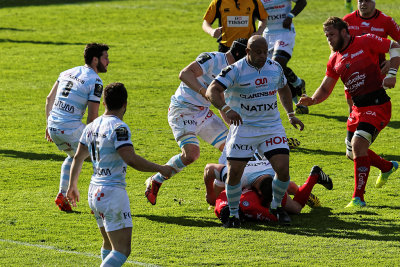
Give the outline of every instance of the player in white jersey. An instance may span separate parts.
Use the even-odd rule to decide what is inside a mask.
[[[216,52],[206,53],[202,53],[190,64],[181,71],[179,76],[181,83],[175,93],[171,98],[168,115],[168,121],[176,141],[181,149],[181,153],[174,156],[169,160],[167,164],[174,167],[177,173],[200,157],[200,150],[198,136],[221,151],[223,150],[228,131],[223,121],[210,110],[210,103],[205,96],[206,88],[219,73],[222,69],[240,59],[247,54],[245,51],[247,43],[247,39],[239,39],[234,41],[230,49],[227,53]],[[145,195],[151,204],[155,205],[158,192],[160,187],[167,178],[158,173],[150,177],[146,182],[146,190]]]
[[[286,212],[280,206],[282,198],[288,186],[290,180],[289,173],[289,149],[285,132],[280,117],[277,105],[277,93],[279,93],[280,101],[287,113],[291,124],[295,127],[300,126],[301,131],[304,127],[303,123],[294,116],[293,107],[291,101],[291,93],[281,66],[276,62],[267,58],[268,48],[265,38],[258,36],[252,36],[249,40],[246,50],[247,56],[232,65],[225,68],[208,87],[206,95],[213,105],[224,112],[231,125],[227,139],[226,145],[228,164],[228,175],[226,189],[231,216],[225,227],[239,227],[238,209],[241,192],[240,181],[244,168],[253,155],[256,149],[268,159],[276,173],[273,184],[274,197],[271,206],[272,212],[278,215],[279,221],[284,224],[290,224],[290,219]],[[225,99],[221,93],[225,92]]]
[[[299,14],[304,9],[307,4],[306,0],[261,0],[265,9],[269,14],[267,26],[263,33],[263,35],[268,42],[269,52],[268,56],[279,63],[283,69],[292,93],[292,98],[294,103],[297,104],[297,96],[300,96],[305,93],[305,82],[296,75],[291,68],[287,66],[289,60],[291,59],[295,42],[295,38],[296,34],[294,26],[292,22],[293,18]],[[307,106],[296,106],[296,113],[302,114],[306,114],[309,112]],[[296,3],[292,10],[292,1]]]
[[[103,244],[101,249],[102,259],[102,266],[120,266],[125,262],[131,250],[132,220],[128,195],[125,188],[126,184],[125,178],[128,165],[139,171],[148,172],[159,172],[168,177],[173,169],[169,166],[156,164],[147,160],[136,154],[131,141],[131,132],[127,124],[122,121],[127,105],[127,91],[122,83],[111,83],[104,89],[104,102],[105,110],[104,114],[86,126],[80,139],[79,145],[71,166],[71,177],[67,193],[67,197],[75,208],[80,196],[77,186],[79,176],[84,160],[90,155],[94,170],[89,187],[88,198],[89,205],[94,215],[103,238]]]
[[[67,153],[67,157],[62,164],[61,170],[59,191],[55,201],[56,205],[63,211],[71,211],[71,206],[65,198],[65,194],[68,187],[70,166],[78,145],[79,139],[85,126],[82,122],[82,118],[87,108],[88,110],[87,123],[92,122],[98,115],[98,111],[103,89],[103,84],[98,74],[106,72],[109,63],[108,54],[109,47],[104,44],[91,43],[86,45],[84,53],[85,65],[76,67],[63,72],[59,76],[48,96],[46,100],[46,110],[47,124],[45,137],[49,142],[53,142],[57,145],[58,149]]]

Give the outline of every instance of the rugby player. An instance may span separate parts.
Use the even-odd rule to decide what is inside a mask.
[[[264,31],[263,34],[267,41],[269,50],[268,53],[268,57],[278,62],[282,67],[292,94],[292,101],[296,104],[299,96],[306,94],[305,81],[297,76],[287,65],[292,56],[295,43],[295,38],[296,34],[293,22],[293,18],[300,14],[307,4],[307,0],[261,0],[265,9],[269,14],[267,26]],[[308,107],[298,105],[296,108],[296,114],[308,114],[309,112]],[[296,2],[293,8],[292,10],[292,2]]]
[[[289,149],[285,132],[280,117],[277,104],[277,94],[279,93],[280,101],[287,113],[290,122],[296,129],[299,125],[302,131],[304,127],[303,123],[295,116],[291,99],[291,93],[281,66],[276,62],[267,58],[268,48],[266,40],[262,36],[256,35],[250,38],[246,50],[246,57],[225,68],[221,72],[208,87],[206,95],[213,105],[224,113],[229,121],[230,125],[226,148],[228,169],[226,190],[230,212],[230,217],[224,227],[240,227],[240,223],[238,211],[240,197],[242,189],[240,182],[244,168],[253,155],[256,149],[268,159],[276,173],[273,182],[273,199],[271,203],[271,211],[276,215],[282,224],[290,224],[290,218],[281,206],[281,202],[290,180],[289,173]]]
[[[168,112],[168,121],[175,138],[182,152],[172,157],[167,163],[175,169],[173,175],[183,170],[184,168],[198,159],[200,155],[200,150],[198,136],[208,143],[221,151],[223,150],[228,130],[222,120],[210,110],[210,103],[205,96],[206,88],[222,69],[245,56],[246,52],[247,39],[237,39],[227,53],[216,52],[202,53],[191,63],[182,70],[179,75],[181,82],[175,93],[172,97]],[[147,179],[145,195],[151,204],[155,205],[158,192],[161,185],[167,178],[158,173]],[[221,111],[221,116],[225,116]]]
[[[122,83],[112,83],[105,88],[103,104],[106,108],[104,114],[85,127],[76,153],[73,159],[70,176],[71,176],[67,193],[67,198],[75,208],[80,196],[77,185],[83,162],[90,154],[94,172],[91,178],[88,194],[89,205],[94,215],[103,238],[103,244],[101,250],[102,262],[101,266],[120,266],[125,262],[131,251],[132,219],[129,200],[126,190],[126,182],[125,178],[128,165],[139,171],[146,172],[153,172],[158,171],[168,177],[172,171],[172,167],[166,165],[162,166],[149,161],[136,154],[131,139],[131,132],[127,124],[122,121],[127,107],[127,91]]]
[[[67,156],[62,165],[61,170],[59,191],[55,201],[60,210],[65,211],[71,211],[71,207],[65,197],[65,194],[68,187],[70,167],[78,145],[79,139],[85,126],[82,122],[82,118],[87,108],[88,109],[87,124],[91,122],[98,117],[98,111],[103,89],[103,83],[98,74],[107,72],[109,62],[108,55],[109,46],[103,44],[91,43],[86,45],[84,55],[85,65],[76,67],[62,72],[55,83],[46,99],[46,111],[47,125],[45,133],[45,137],[47,141],[55,143],[59,150],[66,152]]]
[[[379,134],[389,122],[391,117],[391,101],[384,88],[393,88],[396,83],[396,74],[400,64],[400,45],[396,42],[370,34],[359,36],[350,36],[348,28],[348,23],[337,17],[330,17],[323,24],[325,34],[332,51],[327,67],[325,76],[320,86],[311,97],[305,96],[299,100],[299,104],[310,106],[321,103],[329,97],[337,81],[340,77],[354,104],[347,122],[346,154],[348,158],[354,161],[354,168],[355,186],[352,201],[345,207],[363,207],[367,205],[364,199],[365,189],[371,166],[377,167],[380,171],[377,182],[378,186],[383,185],[394,171],[398,169],[398,163],[394,161],[387,161],[379,156],[369,148]],[[379,63],[380,54],[390,52],[390,70],[383,80]]]

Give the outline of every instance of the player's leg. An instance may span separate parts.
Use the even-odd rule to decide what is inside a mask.
[[[216,197],[224,190],[225,186],[226,173],[225,175],[225,179],[222,176],[221,171],[226,169],[225,165],[221,164],[207,164],[204,170],[204,176],[203,176],[206,189],[206,199],[207,203],[213,206],[215,205]],[[218,182],[218,185],[215,183]]]
[[[202,119],[202,123],[198,125],[197,131],[198,129],[198,136],[202,138],[206,142],[218,149],[222,152],[224,148],[226,140],[228,134],[228,130],[224,122],[209,109],[207,113]]]
[[[103,244],[101,248],[101,257],[103,261],[108,255],[111,251],[112,250],[112,246],[109,239],[104,227],[103,225],[103,227],[99,227],[99,229],[102,235],[103,239]]]
[[[118,267],[123,265],[127,259],[131,252],[131,247],[132,227],[125,228],[113,231],[107,232],[107,235],[112,247],[111,251],[106,258],[105,258],[100,266],[107,266]]]

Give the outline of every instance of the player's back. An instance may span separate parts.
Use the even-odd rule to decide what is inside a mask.
[[[117,151],[120,147],[129,145],[132,146],[130,129],[125,123],[116,116],[108,115],[102,115],[86,126],[81,138],[81,143],[85,144],[88,148],[90,153],[94,172],[92,176],[91,183],[97,185],[113,186],[125,188],[126,184],[125,179],[127,165],[120,156]]]
[[[85,66],[79,66],[63,72],[59,75],[58,81],[59,83],[55,99],[49,118],[49,126],[51,127],[67,129],[75,129],[79,123],[80,125],[83,116],[86,110],[88,101],[100,102],[103,88],[102,80],[93,69]]]
[[[265,30],[266,33],[273,33],[286,32],[290,29],[283,28],[283,22],[287,17],[288,13],[292,12],[291,11],[292,5],[291,0],[261,0],[265,10],[267,11],[268,15],[268,21],[267,26]],[[291,25],[291,30],[295,29],[294,28],[293,22]]]
[[[217,52],[204,52],[199,55],[195,60],[198,64],[202,70],[203,75],[197,77],[197,81],[206,89],[213,80],[220,72],[224,68],[228,65],[228,61],[225,53]],[[171,102],[173,106],[181,107],[185,107],[193,105],[196,106],[201,106],[210,107],[210,102],[203,97],[198,93],[189,88],[184,82],[181,82],[178,88],[175,93],[171,98]]]

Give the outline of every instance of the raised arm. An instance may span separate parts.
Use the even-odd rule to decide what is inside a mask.
[[[207,89],[203,87],[203,85],[198,82],[197,77],[199,77],[203,75],[203,71],[198,62],[194,61],[193,62],[184,68],[179,74],[179,79],[186,84],[189,88],[205,97],[206,90]]]

